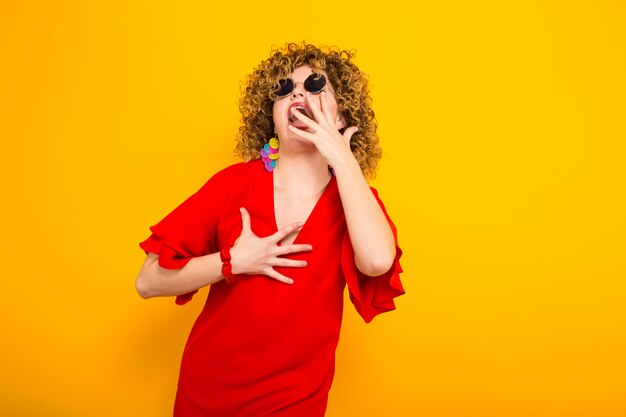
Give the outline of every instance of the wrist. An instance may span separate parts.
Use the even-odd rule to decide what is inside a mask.
[[[331,165],[333,169],[337,175],[344,175],[351,172],[362,174],[360,166],[358,162],[351,152],[347,157],[340,160],[336,162]]]

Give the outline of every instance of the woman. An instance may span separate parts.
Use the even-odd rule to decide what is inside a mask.
[[[306,45],[287,44],[283,50],[276,50],[250,75],[239,103],[244,122],[240,129],[237,148],[244,161],[221,170],[165,218],[150,228],[152,235],[139,244],[148,256],[137,277],[136,288],[143,298],[175,295],[177,304],[186,304],[201,287],[211,285],[206,303],[192,329],[183,354],[174,409],[174,416],[285,417],[323,417],[334,372],[334,354],[338,341],[342,315],[344,289],[347,283],[352,303],[367,323],[376,315],[396,308],[392,299],[404,293],[399,277],[401,252],[395,228],[375,190],[369,187],[364,176],[372,176],[381,155],[365,77],[351,60],[352,53]]]

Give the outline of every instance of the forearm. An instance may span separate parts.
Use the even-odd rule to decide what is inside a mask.
[[[163,268],[158,265],[158,256],[152,253],[149,253],[137,277],[136,284],[136,289],[142,298],[148,298],[158,296],[174,296],[184,294],[215,283],[224,278],[221,272],[222,263],[220,258],[220,254],[216,253],[193,258],[182,268],[173,270]]]
[[[341,164],[337,164],[333,168],[335,172],[350,237],[355,254],[355,261],[359,270],[368,275],[375,276],[386,272],[391,266],[395,257],[395,245],[393,233],[385,216],[362,173],[358,163],[353,157]]]

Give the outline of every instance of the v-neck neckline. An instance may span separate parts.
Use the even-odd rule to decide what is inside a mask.
[[[335,176],[331,174],[331,178],[317,200],[313,208],[304,222],[302,227],[301,227],[294,240],[291,244],[297,244],[303,232],[307,227],[311,220],[319,209],[319,207],[327,194],[329,194],[332,187],[336,184],[336,180]],[[275,233],[279,230],[276,218],[276,213],[274,179],[274,172],[273,169],[270,173],[269,188],[271,216],[271,219],[273,223],[273,233]]]

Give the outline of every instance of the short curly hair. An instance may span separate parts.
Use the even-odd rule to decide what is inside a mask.
[[[313,72],[325,70],[334,88],[340,114],[345,118],[345,127],[341,131],[350,126],[357,126],[359,130],[352,135],[350,147],[365,177],[374,178],[382,153],[376,131],[377,125],[371,105],[372,100],[369,94],[367,75],[361,72],[351,60],[355,55],[355,51],[323,46],[319,47],[302,42],[302,44],[288,43],[282,48],[273,47],[269,58],[261,62],[247,78],[247,82],[242,84],[239,102],[239,109],[242,116],[242,122],[237,135],[236,153],[245,161],[261,158],[259,152],[262,146],[274,136],[274,125],[272,115],[273,103],[279,88],[279,81],[289,76],[296,67],[309,64]]]

